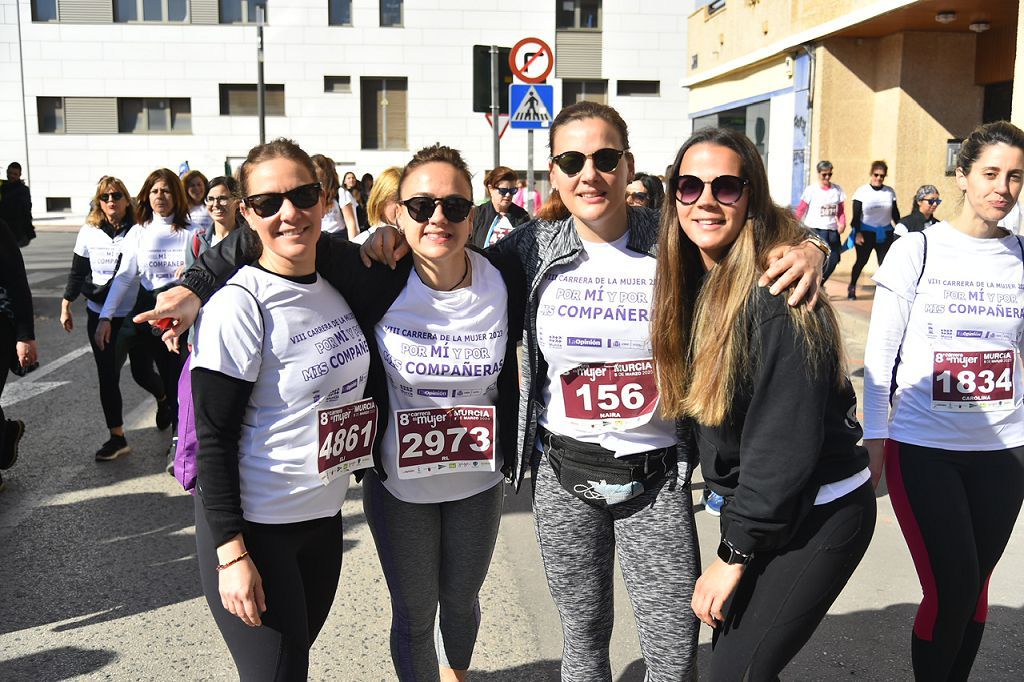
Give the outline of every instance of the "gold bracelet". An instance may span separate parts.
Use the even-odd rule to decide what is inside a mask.
[[[218,565],[216,568],[217,572],[222,571],[239,562],[246,558],[249,554],[249,551],[245,551],[237,557],[223,564]]]
[[[827,262],[831,253],[831,248],[820,237],[808,235],[803,242],[810,244],[821,251],[825,258],[825,262]]]

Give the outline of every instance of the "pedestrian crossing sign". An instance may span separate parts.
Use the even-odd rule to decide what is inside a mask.
[[[553,118],[553,86],[544,84],[512,84],[510,88],[510,127],[514,129],[532,129],[549,128]]]

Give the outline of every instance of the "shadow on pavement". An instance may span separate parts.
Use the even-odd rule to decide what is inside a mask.
[[[170,497],[156,492],[103,497],[70,504],[39,507],[16,533],[29,537],[31,541],[12,543],[4,558],[5,582],[4,617],[0,622],[0,634],[80,618],[85,620],[60,624],[59,629],[66,630],[148,611],[200,596],[193,534],[182,532],[193,526],[192,499],[188,495]]]
[[[3,661],[1,665],[5,680],[64,680],[90,674],[104,667],[117,657],[116,652],[99,649],[83,649],[75,647],[62,647]]]
[[[471,677],[474,682],[521,682],[527,680],[534,682],[559,682],[561,662],[556,660],[545,660],[528,663],[503,670],[490,672],[480,671],[472,671]]]

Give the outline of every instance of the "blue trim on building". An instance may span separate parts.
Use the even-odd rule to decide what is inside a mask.
[[[809,102],[810,88],[810,58],[805,51],[801,51],[794,60],[794,111],[793,124],[794,128],[792,153],[793,159],[791,191],[791,206],[795,207],[799,201],[807,181],[807,169],[808,161],[806,157],[811,133],[811,126]]]
[[[712,108],[690,114],[689,116],[690,120],[700,117],[760,102],[773,97],[784,94],[793,92],[793,88],[790,87],[749,97]]]

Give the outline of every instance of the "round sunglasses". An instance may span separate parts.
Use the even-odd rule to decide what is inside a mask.
[[[728,175],[721,175],[710,181],[712,197],[719,203],[725,205],[733,205],[741,199],[744,189],[749,183],[749,179]],[[677,177],[675,181],[677,199],[684,205],[691,205],[697,202],[703,194],[706,183],[701,179],[692,175],[685,175]]]
[[[124,198],[124,194],[118,190],[113,192],[100,194],[98,198],[101,202],[118,201]]]
[[[611,148],[604,148],[587,155],[578,151],[567,151],[551,157],[550,161],[556,165],[565,175],[574,176],[581,172],[585,164],[587,158],[592,158],[597,170],[604,173],[611,173],[616,169],[625,151]]]
[[[286,197],[296,209],[309,209],[319,201],[322,191],[321,183],[312,183],[300,186],[283,193],[264,193],[252,195],[244,198],[243,201],[258,217],[265,218],[278,214]]]
[[[456,195],[445,197],[416,196],[399,202],[406,208],[411,218],[417,222],[428,222],[436,210],[436,206],[440,205],[444,216],[450,223],[460,223],[467,218],[473,206],[473,202],[463,197]]]

